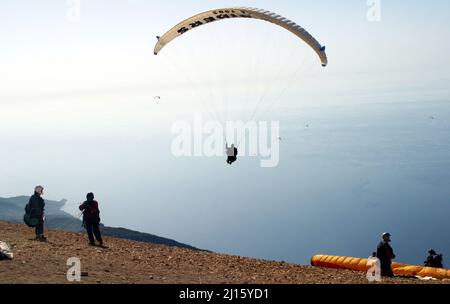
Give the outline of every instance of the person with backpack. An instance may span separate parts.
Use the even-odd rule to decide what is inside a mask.
[[[430,267],[439,268],[443,268],[443,258],[442,254],[438,254],[432,249],[430,249],[428,253],[429,253],[429,255],[424,263],[425,266]]]
[[[78,207],[83,213],[83,225],[86,229],[88,235],[89,241],[89,245],[96,246],[95,239],[99,242],[100,246],[103,246],[103,241],[99,227],[100,223],[100,213],[98,203],[94,198],[94,193],[88,193],[86,197],[88,199]]]
[[[42,197],[44,193],[44,187],[39,185],[35,187],[34,193],[30,198],[28,203],[25,208],[25,214],[24,219],[28,226],[35,228],[35,233],[36,237],[35,239],[44,243],[48,239],[44,235],[44,221],[45,217],[44,212],[45,206],[45,202]]]

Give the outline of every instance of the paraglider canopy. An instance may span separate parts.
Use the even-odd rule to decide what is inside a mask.
[[[325,46],[323,46],[309,33],[299,25],[292,21],[275,13],[263,9],[242,7],[232,7],[212,10],[195,15],[179,23],[161,37],[157,36],[157,42],[154,49],[154,54],[156,55],[169,43],[173,40],[191,30],[200,26],[214,22],[234,18],[251,18],[266,21],[278,25],[291,32],[306,43],[316,52],[320,59],[322,66],[327,66],[328,62],[327,56],[325,52]]]

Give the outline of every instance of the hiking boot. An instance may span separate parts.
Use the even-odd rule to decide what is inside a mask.
[[[89,242],[89,246],[96,246],[95,242]]]
[[[46,242],[47,240],[47,238],[43,235],[39,235],[41,236],[36,236],[36,240],[42,242]]]

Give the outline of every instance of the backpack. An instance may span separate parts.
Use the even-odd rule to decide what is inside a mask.
[[[9,245],[4,242],[0,241],[0,260],[8,260],[13,259],[13,254],[11,251]]]
[[[25,207],[25,213],[23,219],[25,224],[30,227],[33,228],[37,226],[39,222],[39,221],[37,218],[31,217],[31,207],[29,202]]]
[[[94,201],[97,203],[97,209],[94,213],[92,210],[93,206],[92,207],[93,202],[88,202],[87,200],[85,209],[83,212],[83,222],[82,226],[85,227],[86,221],[89,220],[95,222],[100,223],[101,219],[100,218],[100,212],[98,209],[98,202]]]
[[[436,257],[434,259],[434,267],[441,268],[443,268],[443,258],[442,254],[438,254],[440,255],[436,255]]]

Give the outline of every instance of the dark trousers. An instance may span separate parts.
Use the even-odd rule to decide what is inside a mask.
[[[35,227],[35,232],[36,236],[38,236],[43,235],[44,231],[44,222],[42,218],[38,221],[38,223]]]
[[[227,159],[227,163],[231,165],[232,164],[237,160],[237,157],[235,156],[228,156]]]
[[[393,277],[394,275],[391,266],[391,261],[381,261],[381,275],[384,276],[389,277]]]
[[[95,235],[95,239],[101,244],[103,243],[100,230],[99,227],[99,223],[97,222],[89,221],[87,220],[85,224],[88,235],[89,241],[92,244],[96,243],[95,242],[94,237]]]

